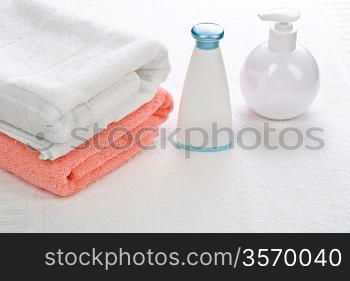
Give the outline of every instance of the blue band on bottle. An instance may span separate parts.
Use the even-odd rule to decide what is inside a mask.
[[[219,41],[211,42],[197,41],[196,43],[196,47],[202,50],[210,50],[219,48]]]
[[[221,146],[215,147],[198,147],[187,145],[185,145],[181,143],[177,143],[177,147],[180,149],[183,149],[189,151],[198,152],[209,153],[214,152],[218,152],[228,150],[233,148],[233,144],[229,144]]]

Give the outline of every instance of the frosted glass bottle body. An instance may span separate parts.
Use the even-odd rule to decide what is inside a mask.
[[[214,49],[205,50],[195,47],[192,56],[184,85],[181,101],[178,122],[178,127],[180,130],[177,135],[178,143],[186,148],[193,149],[199,149],[203,151],[215,151],[230,148],[231,142],[229,134],[223,129],[232,129],[232,116],[229,91],[225,69],[221,51],[219,47]]]

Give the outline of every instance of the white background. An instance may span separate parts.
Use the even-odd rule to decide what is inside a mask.
[[[263,146],[253,151],[246,151],[238,147],[231,151],[214,154],[192,154],[190,159],[185,159],[183,151],[177,150],[170,145],[164,150],[158,149],[145,152],[80,193],[70,198],[60,198],[38,189],[0,170],[0,232],[350,232],[350,93],[347,85],[350,47],[350,1],[342,0],[323,2],[318,1],[204,0],[155,0],[141,1],[89,0],[85,1],[56,1],[70,3],[71,9],[91,13],[111,23],[155,37],[165,42],[169,49],[173,70],[164,86],[173,94],[176,104],[176,109],[164,127],[174,129],[182,86],[194,43],[190,35],[190,28],[196,23],[206,21],[217,22],[225,27],[226,35],[222,45],[230,85],[235,131],[247,126],[261,129],[266,121],[251,112],[242,99],[239,87],[239,71],[246,56],[258,44],[267,39],[269,24],[260,22],[256,16],[258,11],[281,6],[295,7],[301,10],[303,18],[298,22],[299,40],[312,51],[320,64],[322,79],[320,95],[310,112],[298,119],[286,122],[270,122],[270,126],[279,130],[293,126],[303,131],[311,127],[320,127],[324,129],[322,136],[327,146],[321,151],[310,151],[303,148],[296,151],[277,150],[269,151]]]

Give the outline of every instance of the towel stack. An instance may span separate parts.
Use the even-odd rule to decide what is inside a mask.
[[[172,101],[169,94],[158,86],[167,78],[170,69],[167,51],[163,45],[154,40],[125,32],[85,18],[81,18],[50,6],[43,1],[9,0],[2,0],[0,4],[0,166],[33,184],[62,196],[71,195],[123,163],[138,152],[144,143],[148,144],[156,137],[158,126],[165,121],[172,108]],[[126,141],[130,144],[122,149],[116,144]],[[103,147],[94,145],[96,141],[103,142]],[[137,133],[141,130],[146,132],[141,136]]]

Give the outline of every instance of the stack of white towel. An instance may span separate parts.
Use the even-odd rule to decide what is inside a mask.
[[[0,0],[0,25],[5,28],[0,28],[0,131],[28,145],[41,152],[41,159],[56,159],[66,154],[98,132],[112,122],[121,119],[153,98],[159,85],[166,79],[170,69],[166,48],[155,40],[124,32],[112,27],[98,24],[94,21],[78,18],[74,15],[52,7],[43,1],[11,0]],[[79,134],[79,138],[73,136]]]

